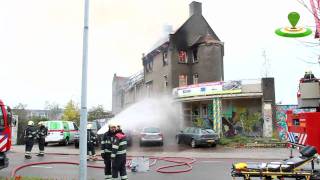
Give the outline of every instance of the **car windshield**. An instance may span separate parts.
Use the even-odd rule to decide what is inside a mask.
[[[147,128],[143,129],[143,132],[148,133],[159,133],[160,131],[160,129],[158,128],[154,128],[150,127],[152,128]]]
[[[210,129],[201,129],[200,132],[200,134],[214,134],[215,133],[214,130]]]

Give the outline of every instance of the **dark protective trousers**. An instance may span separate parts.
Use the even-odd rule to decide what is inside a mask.
[[[45,140],[44,136],[43,138],[39,138],[38,141],[39,148],[40,154],[43,153],[44,154]]]
[[[112,169],[112,178],[118,178],[118,173],[120,173],[120,176],[121,180],[129,179],[127,178],[126,167],[126,154],[122,154],[120,155],[116,155],[114,162],[113,160]]]
[[[95,147],[93,143],[87,143],[88,155],[95,155]]]
[[[34,142],[34,139],[32,138],[28,138],[26,139],[25,148],[25,156],[31,156],[31,153]]]
[[[105,170],[104,168],[105,175],[105,179],[107,180],[111,179],[110,180],[112,179],[111,168],[111,153],[105,153],[104,158]]]

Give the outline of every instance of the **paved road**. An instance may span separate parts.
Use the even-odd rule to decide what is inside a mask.
[[[168,174],[162,174],[155,171],[160,167],[166,165],[171,165],[175,163],[171,163],[159,160],[158,160],[155,165],[151,167],[150,171],[145,173],[133,173],[129,171],[128,172],[129,179],[134,180],[148,179],[161,180],[165,179],[168,180],[172,179],[175,180],[195,180],[193,179],[210,180],[215,179],[224,180],[231,179],[230,172],[230,168],[233,162],[243,161],[247,161],[251,162],[254,160],[246,159],[225,159],[203,158],[196,158],[197,161],[192,165],[193,169],[189,172],[184,173]],[[36,165],[22,169],[23,170],[18,171],[17,175],[27,176],[34,177],[53,178],[60,179],[78,179],[77,175],[78,173],[78,167],[71,165],[61,165],[52,164],[48,165]],[[68,156],[62,155],[57,156],[51,155],[47,155],[43,158],[35,157],[31,160],[24,160],[21,153],[13,153],[8,157],[15,158],[16,162],[28,163],[37,161],[41,162],[50,161],[58,161],[77,162],[79,157],[76,155],[72,155]],[[104,177],[102,168],[98,169],[94,168],[88,168],[88,179],[103,179]],[[88,164],[103,167],[103,163],[100,161],[95,162],[88,162]],[[176,167],[169,170],[183,170],[188,167]],[[9,176],[6,172],[5,176]],[[22,164],[17,164],[13,162],[16,165],[20,165]],[[253,161],[259,161],[258,159]]]
[[[166,179],[183,180],[193,180],[198,178],[199,180],[216,179],[222,180],[227,179],[231,179],[230,174],[230,169],[233,162],[246,161],[254,161],[263,162],[287,158],[289,154],[288,149],[239,149],[219,147],[214,148],[204,147],[192,149],[187,145],[178,145],[173,141],[166,141],[163,147],[155,146],[150,146],[140,147],[138,143],[133,143],[133,146],[129,148],[128,155],[137,156],[175,157],[193,157],[197,160],[193,165],[192,171],[186,173],[172,174],[162,174],[155,171],[158,168],[164,165],[173,164],[162,161],[157,161],[156,165],[151,167],[150,171],[146,173],[134,173],[128,172],[129,178],[133,180],[149,179],[160,180]],[[9,177],[12,170],[17,166],[32,162],[58,161],[79,162],[79,150],[75,149],[73,145],[68,146],[50,145],[46,148],[47,156],[40,158],[35,156],[30,160],[24,159],[24,146],[13,146],[12,150],[8,155],[10,159],[10,163],[9,167],[1,171],[0,177]],[[78,179],[78,167],[71,165],[55,165],[40,165],[24,168],[17,173],[18,175],[27,176],[34,176],[48,178],[58,177],[58,179]],[[103,179],[103,169],[88,168],[88,179]],[[89,164],[103,167],[103,162],[87,162]],[[74,155],[54,155],[49,153],[65,153],[76,154]],[[35,153],[37,152],[37,144],[32,151]],[[184,169],[187,167],[179,167],[178,169]],[[293,154],[297,154],[296,150]]]

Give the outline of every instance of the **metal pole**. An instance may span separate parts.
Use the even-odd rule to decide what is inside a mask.
[[[88,32],[89,26],[88,28],[89,7],[89,0],[85,0],[84,11],[84,22],[83,43],[83,54],[82,75],[82,79],[81,100],[81,106],[80,127],[80,157],[79,176],[78,180],[86,180],[87,178],[87,127],[86,129],[87,123],[87,76],[88,54]]]

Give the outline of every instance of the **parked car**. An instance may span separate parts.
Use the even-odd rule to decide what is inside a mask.
[[[65,145],[67,145],[70,143],[75,143],[75,137],[79,136],[79,131],[77,126],[74,122],[68,121],[53,120],[51,121],[47,121],[43,122],[44,124],[48,129],[48,134],[45,139],[45,145],[47,145],[49,143],[57,143]]]
[[[146,127],[144,128],[143,128],[140,134],[140,146],[141,146],[146,143],[156,143],[160,145],[161,147],[163,144],[163,135],[159,128],[153,127]]]
[[[176,136],[176,140],[178,144],[183,143],[187,144],[194,148],[194,147],[202,145],[208,145],[214,147],[218,143],[219,139],[219,138],[218,134],[213,131],[215,130],[195,127],[188,127],[183,130],[179,132]]]

